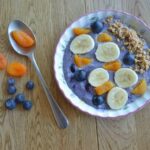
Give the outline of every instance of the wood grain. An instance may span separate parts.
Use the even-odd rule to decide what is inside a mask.
[[[33,100],[34,105],[32,110],[29,112],[23,110],[20,105],[15,111],[9,111],[4,108],[3,103],[8,96],[6,92],[6,81],[8,77],[4,71],[0,71],[0,150],[142,150],[150,150],[150,132],[149,128],[150,122],[150,105],[145,108],[136,114],[132,115],[120,120],[108,120],[92,117],[81,112],[76,109],[70,104],[67,101],[61,93],[54,79],[53,66],[53,56],[55,51],[55,47],[61,34],[70,23],[86,13],[103,9],[114,9],[126,11],[135,15],[143,19],[148,24],[150,24],[149,9],[150,11],[150,1],[148,0],[104,0],[41,0],[43,1],[37,0],[32,1],[30,0],[0,0],[0,50],[7,58],[9,62],[17,60],[27,65],[28,69],[28,73],[25,77],[17,79],[17,85],[18,92],[24,92],[27,98]],[[10,21],[15,19],[19,19],[23,21],[31,27],[36,35],[37,39],[37,47],[35,52],[36,60],[47,83],[55,98],[70,120],[70,126],[64,130],[57,128],[54,118],[47,100],[33,67],[27,58],[17,55],[12,49],[8,42],[7,35],[7,27]],[[25,90],[25,82],[30,79],[34,80],[36,87],[33,92]]]

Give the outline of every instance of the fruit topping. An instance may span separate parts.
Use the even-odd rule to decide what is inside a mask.
[[[34,87],[34,82],[31,80],[26,83],[26,88],[30,90],[32,90]]]
[[[15,99],[16,103],[23,103],[25,100],[25,95],[22,93],[20,93],[16,95]]]
[[[25,75],[27,71],[27,69],[25,65],[18,62],[13,62],[7,66],[7,70],[8,74],[14,76],[19,77]]]
[[[15,107],[16,109],[16,104],[15,99],[11,98],[10,98],[6,100],[5,103],[5,107],[10,110],[14,109]]]
[[[99,86],[95,88],[95,91],[97,95],[103,95],[104,94],[113,88],[114,86],[113,82],[109,81],[106,82]]]
[[[75,64],[71,64],[70,69],[70,70],[73,74],[76,70],[76,68]]]
[[[128,92],[127,94],[126,90],[123,89],[118,87],[113,87],[115,88],[112,88],[109,92],[107,96],[107,102],[110,108],[113,109],[121,109],[126,103],[128,99]]]
[[[23,102],[23,108],[26,110],[30,110],[31,109],[33,104],[32,105],[32,101],[26,100]]]
[[[91,24],[91,29],[93,33],[100,33],[101,32],[103,28],[103,24],[100,22],[96,21]]]
[[[120,68],[119,70],[115,72],[115,76],[114,78],[115,82],[119,87],[123,88],[127,88],[132,86],[136,84],[138,80],[138,76],[137,76],[136,72],[131,69],[127,68]]]
[[[14,85],[16,81],[15,80],[14,78],[10,77],[10,79],[9,77],[7,81],[8,85]]]
[[[74,78],[78,81],[82,81],[86,80],[87,75],[85,71],[83,70],[77,70],[74,75]]]
[[[2,70],[6,68],[7,62],[7,61],[4,55],[0,53],[0,70]]]
[[[87,34],[91,32],[91,30],[86,28],[74,28],[73,31],[75,35]]]
[[[121,62],[117,60],[116,61],[105,63],[103,66],[104,69],[112,71],[116,71],[121,68]]]
[[[13,39],[15,40],[17,44],[18,44],[22,47],[27,48],[31,47],[34,43],[34,40],[26,33],[22,31],[16,30],[18,31],[13,31],[12,34]]]
[[[9,85],[7,89],[8,94],[15,94],[17,90],[15,86],[13,85]]]
[[[89,75],[88,77],[88,81],[92,86],[96,87],[102,85],[104,83],[109,80],[109,75],[108,71],[102,68],[97,68],[93,70],[92,70]]]
[[[80,57],[79,55],[75,55],[74,57],[74,61],[77,66],[79,67],[83,67],[90,64],[91,62],[92,64],[93,59],[85,57]]]
[[[103,104],[105,100],[104,101],[104,97],[95,95],[94,97],[93,95],[92,103],[96,106],[102,105]]]
[[[120,53],[120,50],[117,44],[113,42],[109,42],[99,45],[97,49],[95,54],[97,59],[98,60],[102,62],[110,62],[115,60],[119,57]]]
[[[86,91],[92,91],[90,90],[94,88],[88,83],[86,83],[85,87]]]
[[[124,57],[123,59],[123,63],[127,65],[133,65],[135,62],[135,57],[133,53],[128,52]]]
[[[139,82],[131,92],[133,94],[138,95],[142,95],[146,92],[147,88],[147,84],[145,79],[140,80]]]
[[[107,33],[100,33],[102,34],[98,35],[97,40],[99,42],[111,42],[112,41],[112,37]]]
[[[94,48],[94,43],[95,45],[93,38],[89,35],[83,34],[81,35],[80,35],[74,38],[71,43],[70,46],[70,50],[75,54],[82,54],[86,53],[90,51]]]

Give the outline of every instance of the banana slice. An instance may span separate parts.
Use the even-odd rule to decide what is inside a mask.
[[[98,60],[102,62],[110,62],[115,60],[119,57],[120,53],[120,49],[119,49],[118,45],[113,42],[109,42],[99,45],[97,49],[95,54],[97,59]]]
[[[132,86],[136,84],[138,80],[138,76],[137,76],[136,72],[131,69],[127,68],[123,68],[119,69],[118,71],[116,71],[114,79],[117,85],[122,88],[127,88]]]
[[[128,94],[124,89],[117,87],[113,87],[115,88],[112,88],[109,92],[107,96],[107,102],[111,109],[121,109],[126,103],[128,99]]]
[[[70,50],[75,54],[82,54],[86,53],[90,51],[94,48],[94,42],[93,38],[89,35],[85,34],[81,34],[83,35],[80,35],[74,38],[70,45]]]
[[[88,77],[88,81],[92,86],[96,87],[101,85],[107,81],[109,80],[109,75],[108,71],[104,70],[106,69],[101,68],[97,68],[97,69],[92,70],[89,75]]]

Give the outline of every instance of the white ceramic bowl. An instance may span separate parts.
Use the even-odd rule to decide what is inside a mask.
[[[84,16],[79,19],[71,24],[64,32],[60,38],[60,39],[57,45],[56,50],[54,57],[54,69],[56,80],[59,86],[59,87],[65,96],[69,101],[69,102],[80,110],[89,114],[92,115],[105,118],[116,118],[128,115],[139,110],[145,106],[146,104],[150,102],[150,86],[148,86],[148,88],[145,94],[141,97],[137,99],[133,102],[126,105],[123,109],[119,110],[109,110],[97,109],[89,105],[82,100],[76,95],[73,92],[68,86],[65,80],[63,69],[63,58],[65,50],[66,47],[68,43],[73,36],[72,29],[76,27],[85,27],[90,24],[91,24],[92,20],[96,18],[100,19],[105,18],[108,16],[118,16],[121,20],[122,22],[132,26],[135,30],[141,33],[146,41],[150,44],[150,28],[140,19],[130,14],[123,12],[116,11],[112,10],[105,10],[101,11],[95,12]]]

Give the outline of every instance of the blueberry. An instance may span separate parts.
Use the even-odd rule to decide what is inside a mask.
[[[123,59],[123,63],[127,65],[133,65],[135,62],[135,58],[134,54],[128,52],[124,57]]]
[[[17,91],[15,86],[11,85],[9,87],[8,85],[7,92],[10,94],[15,94],[16,92]]]
[[[34,87],[34,82],[31,80],[26,83],[26,88],[30,90],[32,90]]]
[[[76,68],[75,64],[72,64],[70,67],[71,72],[74,73],[76,70]]]
[[[95,96],[97,95],[93,96],[93,99],[92,100],[93,104],[97,106],[103,104],[104,102],[104,97],[100,96]]]
[[[91,86],[88,82],[85,86],[86,91],[90,93],[93,93],[94,91],[92,86]]]
[[[101,22],[95,21],[95,22],[91,24],[91,28],[94,34],[95,33],[100,33],[101,32],[103,28],[103,24]]]
[[[15,99],[11,98],[10,98],[6,100],[5,103],[5,107],[10,110],[14,109],[15,107],[16,109],[16,104]]]
[[[14,85],[15,83],[15,79],[11,77],[9,79],[8,77],[7,83],[8,81],[8,85]]]
[[[86,80],[86,72],[83,70],[79,70],[75,72],[74,76],[77,81],[82,81]]]
[[[16,103],[23,103],[25,100],[25,95],[22,93],[20,93],[16,95],[15,99]]]
[[[32,107],[32,102],[28,100],[25,100],[23,103],[23,108],[26,110],[30,110]]]
[[[88,82],[85,86],[85,88],[88,92],[90,90],[91,86]]]

